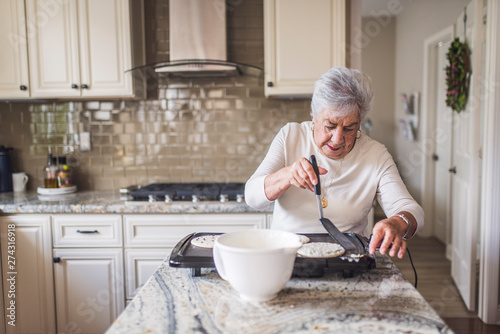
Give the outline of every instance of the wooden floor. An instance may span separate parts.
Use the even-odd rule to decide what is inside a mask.
[[[450,275],[451,271],[451,263],[446,259],[445,252],[445,247],[437,239],[431,238],[423,238],[415,237],[408,241],[408,245],[418,276],[418,280],[417,289],[427,301],[444,320],[453,331],[457,334],[487,334],[500,333],[500,326],[487,325],[478,319],[475,312],[471,312],[467,310]],[[402,260],[396,258],[392,259],[410,282],[415,283],[415,277],[407,253]]]

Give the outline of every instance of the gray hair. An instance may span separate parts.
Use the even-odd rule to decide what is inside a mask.
[[[319,114],[322,110],[335,110],[335,115],[339,117],[345,117],[359,111],[360,120],[362,121],[371,109],[373,96],[370,77],[358,70],[341,67],[334,67],[319,77],[314,86],[314,90],[311,103],[311,117],[313,118]]]

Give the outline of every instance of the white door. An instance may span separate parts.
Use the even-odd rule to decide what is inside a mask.
[[[27,58],[26,28],[25,23],[25,8],[23,0],[5,0],[0,2],[0,94],[0,98],[29,98],[28,56]]]
[[[51,249],[50,216],[42,215],[22,215],[16,216],[0,217],[0,226],[3,282],[4,286],[4,313],[5,333],[56,333],[54,296]]]
[[[475,24],[478,2],[480,6],[479,14],[482,14],[482,1],[473,0],[467,7],[466,36],[471,52],[472,76],[468,102],[465,110],[460,113],[454,113],[452,128],[453,149],[452,154],[452,167],[454,171],[452,177],[452,276],[468,309],[474,311],[476,298],[477,248],[477,231],[479,224],[479,169],[480,165],[479,154],[479,144],[480,102],[481,98],[475,90],[478,84],[481,73],[481,43],[477,43],[477,29],[481,29],[481,24]],[[464,41],[464,20],[463,15],[457,19],[456,33]]]
[[[54,249],[53,253],[57,263],[54,263],[54,270],[58,332],[63,333],[104,333],[124,308],[123,253],[121,249],[87,249]]]
[[[450,227],[450,218],[451,178],[449,170],[451,163],[452,141],[451,132],[453,116],[452,110],[445,105],[446,93],[445,73],[442,69],[446,67],[446,56],[453,37],[450,33],[450,29],[446,29],[437,43],[433,44],[432,49],[432,60],[431,65],[435,74],[433,78],[435,95],[433,99],[433,105],[434,107],[432,111],[435,115],[435,150],[433,154],[433,159],[435,163],[434,188],[433,235],[445,245],[449,246],[451,238]]]

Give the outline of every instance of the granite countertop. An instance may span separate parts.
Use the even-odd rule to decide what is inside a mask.
[[[453,333],[443,321],[387,256],[378,254],[376,269],[355,274],[353,278],[345,278],[339,273],[326,273],[322,278],[292,278],[275,299],[264,303],[253,303],[242,300],[226,281],[222,280],[214,269],[203,269],[202,276],[192,277],[190,269],[169,267],[167,259],[158,269],[108,330],[106,334],[134,333],[312,333]]]
[[[230,202],[223,203],[214,201],[212,202],[174,202],[170,203],[158,202],[152,203],[127,201],[127,197],[122,195],[117,191],[80,191],[71,194],[52,196],[43,196],[34,192],[12,193],[0,193],[0,213],[6,214],[21,213],[46,213],[50,214],[57,213],[142,213],[146,214],[165,213],[272,213],[272,206],[262,210],[255,210],[244,203]]]

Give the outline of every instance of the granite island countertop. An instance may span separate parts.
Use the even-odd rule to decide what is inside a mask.
[[[148,333],[336,333],[453,333],[443,321],[387,256],[379,255],[377,257],[377,268],[356,274],[351,278],[343,278],[342,273],[326,273],[322,278],[292,278],[275,299],[264,303],[253,303],[242,300],[226,281],[222,280],[214,269],[204,269],[201,276],[192,277],[190,269],[169,267],[167,258],[161,265],[109,329],[106,334]]]
[[[149,202],[132,202],[117,191],[79,191],[71,194],[52,196],[43,196],[34,192],[12,193],[0,193],[0,214],[13,214],[30,213],[46,214],[69,213],[113,213],[124,214],[128,213],[132,214],[139,213],[144,214],[167,213],[175,213],[179,214],[188,213],[272,213],[272,206],[262,210],[255,210],[244,203],[232,202],[223,203],[215,201],[199,202],[195,203],[191,202],[174,202],[170,203],[160,202],[149,203]]]

